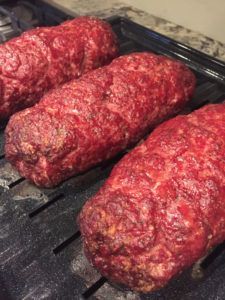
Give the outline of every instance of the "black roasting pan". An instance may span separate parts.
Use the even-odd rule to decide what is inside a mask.
[[[54,189],[40,189],[34,186],[24,179],[5,161],[3,148],[4,138],[4,128],[0,132],[0,268],[0,300],[16,299],[20,300],[41,299],[101,299],[110,300],[123,299],[132,300],[136,299],[163,300],[194,300],[225,299],[225,254],[224,245],[219,246],[202,264],[200,269],[196,266],[184,272],[166,287],[157,292],[145,295],[137,294],[114,287],[88,264],[81,250],[81,237],[75,219],[85,201],[99,189],[115,163],[122,155],[83,174],[70,179]],[[189,112],[208,103],[217,103],[225,100],[225,64],[220,61],[137,24],[127,19],[116,16],[108,19],[119,38],[121,55],[137,51],[151,51],[179,59],[185,62],[195,73],[197,77],[197,88],[194,96],[184,111]]]

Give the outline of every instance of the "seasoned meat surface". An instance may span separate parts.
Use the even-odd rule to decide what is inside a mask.
[[[114,168],[109,178],[97,194],[85,204],[79,217],[80,228],[83,236],[84,248],[87,256],[94,266],[105,276],[113,281],[127,286],[136,291],[149,292],[157,289],[167,284],[170,279],[192,264],[198,259],[206,254],[209,249],[225,240],[225,104],[207,106],[189,115],[176,117],[162,124],[149,136],[147,140],[124,157]]]
[[[91,72],[58,88],[46,94],[40,102],[35,106],[18,113],[11,117],[6,130],[6,143],[5,150],[7,159],[19,170],[20,174],[40,186],[50,187],[55,185],[75,174],[82,172],[99,163],[112,157],[120,151],[128,147],[145,135],[152,126],[179,110],[185,104],[192,94],[195,84],[195,78],[191,71],[181,63],[168,58],[150,53],[134,53],[116,59],[109,65]]]
[[[77,78],[84,73],[91,70],[108,63],[118,54],[117,40],[109,24],[94,17],[79,17],[73,20],[67,21],[58,26],[50,27],[43,27],[30,30],[0,46],[0,121],[7,118],[15,112],[24,108],[31,106],[39,100],[46,91],[72,79]]]

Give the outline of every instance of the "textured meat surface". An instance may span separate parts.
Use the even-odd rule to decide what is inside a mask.
[[[38,101],[43,95],[48,90],[74,78],[78,78],[82,74],[110,62],[117,54],[118,50],[116,37],[112,31],[110,25],[96,18],[90,17],[80,17],[73,20],[65,22],[58,26],[52,27],[43,27],[30,30],[24,33],[19,37],[13,39],[0,46],[0,121],[8,117],[16,111],[32,105]]]
[[[194,89],[195,79],[191,71],[181,63],[167,58],[149,53],[135,53],[115,59],[110,65],[88,73],[78,80],[74,80],[47,94],[37,105],[16,114],[10,119],[6,131],[6,143],[5,150],[7,159],[17,168],[22,175],[39,185],[48,187],[53,186],[65,179],[77,173],[82,172],[102,161],[108,159],[140,139],[152,126],[163,118],[167,117],[181,108],[190,97]]]
[[[80,215],[79,220],[86,254],[95,267],[105,276],[116,282],[123,284],[137,291],[148,292],[163,286],[174,276],[206,254],[207,250],[221,242],[225,239],[225,104],[219,105],[209,105],[187,116],[179,116],[160,125],[143,144],[137,147],[120,161],[113,170],[105,184],[96,195],[86,203]]]

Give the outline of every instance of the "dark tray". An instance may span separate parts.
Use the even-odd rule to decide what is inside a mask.
[[[0,194],[0,262],[1,266],[0,279],[0,299],[78,299],[82,298],[99,299],[174,299],[225,299],[225,287],[224,283],[225,273],[225,253],[223,244],[203,263],[204,273],[201,279],[194,279],[191,275],[192,269],[186,271],[162,290],[146,295],[138,295],[128,291],[122,291],[114,287],[88,264],[82,252],[80,234],[75,221],[76,217],[85,201],[99,189],[115,163],[120,157],[103,164],[82,175],[73,178],[65,182],[56,189],[38,189],[18,175],[4,159],[3,146],[3,129],[0,133]],[[194,96],[184,112],[191,111],[208,103],[221,102],[225,97],[225,64],[220,61],[199,52],[128,20],[120,17],[112,17],[110,21],[119,38],[121,54],[137,51],[152,51],[180,59],[193,69],[197,77],[197,88]]]

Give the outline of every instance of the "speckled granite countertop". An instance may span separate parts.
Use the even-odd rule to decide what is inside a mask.
[[[225,61],[225,44],[212,39],[201,34],[190,30],[150,14],[118,1],[114,0],[47,0],[43,0],[46,2],[72,14],[77,15],[93,15],[101,17],[108,17],[114,15],[118,15],[126,17],[140,24],[185,44],[208,54],[214,57]]]

